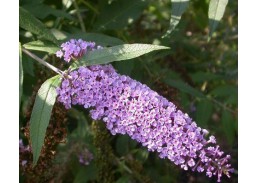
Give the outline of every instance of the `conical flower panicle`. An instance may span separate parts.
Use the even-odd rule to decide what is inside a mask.
[[[223,173],[229,177],[233,170],[228,162],[230,156],[221,151],[216,143],[215,136],[210,136],[207,140],[206,138],[208,131],[197,126],[188,115],[177,109],[175,105],[145,85],[126,76],[118,74],[111,65],[94,65],[96,66],[81,67],[76,71],[72,71],[70,75],[72,79],[63,79],[61,86],[57,88],[58,100],[64,104],[67,109],[74,105],[81,105],[90,110],[91,117],[95,120],[103,120],[107,127],[113,135],[118,134],[126,134],[148,148],[149,151],[157,151],[160,158],[166,158],[173,162],[185,170],[191,169],[192,171],[205,172],[208,177],[217,176],[219,182]]]

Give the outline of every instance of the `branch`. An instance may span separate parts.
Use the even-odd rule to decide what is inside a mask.
[[[22,48],[22,51],[26,54],[40,63],[45,66],[52,70],[58,74],[62,76],[66,75],[65,74],[64,72],[50,64],[44,60],[40,58],[34,54],[24,48]]]

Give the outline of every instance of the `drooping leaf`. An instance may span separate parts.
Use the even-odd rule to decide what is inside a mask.
[[[143,10],[146,6],[148,1],[144,0],[129,0],[131,1],[123,0],[118,0],[120,1],[115,1],[110,4],[108,1],[103,1],[102,7],[100,10],[101,13],[97,21],[94,26],[97,29],[121,29],[128,25],[129,24],[135,22],[136,19],[141,15]]]
[[[210,100],[204,99],[200,101],[196,106],[196,121],[199,125],[200,126],[205,126],[208,122],[208,121],[210,118],[212,114],[213,108],[212,102],[208,101]]]
[[[203,98],[206,96],[201,92],[187,84],[182,81],[178,80],[174,80],[169,78],[165,78],[167,79],[164,79],[164,82],[171,86],[180,90],[181,91],[189,94],[196,97]]]
[[[20,105],[22,93],[23,91],[23,74],[22,59],[22,54],[21,43],[19,43],[19,105]]]
[[[57,39],[54,36],[44,25],[44,24],[32,15],[26,10],[21,7],[19,7],[19,26],[24,29],[39,36],[41,36],[40,37],[53,42],[54,43],[58,45],[59,43]]]
[[[175,28],[179,22],[183,13],[184,13],[188,6],[189,2],[189,0],[171,0],[171,11],[170,24],[169,28],[163,37],[163,38],[169,35]]]
[[[51,54],[57,53],[55,52],[61,49],[54,44],[48,41],[42,41],[38,40],[36,41],[29,42],[23,45],[23,47],[29,50],[35,50],[40,51],[47,52]]]
[[[89,66],[87,65],[105,64],[110,62],[117,61],[126,60],[138,57],[144,54],[148,53],[152,51],[164,49],[169,49],[168,47],[155,45],[145,44],[122,44],[124,45],[120,45],[108,48],[104,48],[102,49],[89,52],[86,54],[80,59],[72,64],[71,68],[74,69],[80,66],[85,65]]]
[[[32,145],[33,159],[33,165],[36,165],[37,162],[43,145],[46,131],[51,116],[51,112],[56,99],[57,94],[56,92],[56,88],[60,83],[60,76],[55,76],[45,81],[40,88],[37,94],[33,108],[30,120],[30,137]]]
[[[209,34],[209,39],[208,37],[209,41],[211,37],[217,26],[219,22],[223,16],[225,11],[226,5],[227,7],[228,0],[210,0],[208,13],[209,21],[209,30],[210,28]]]

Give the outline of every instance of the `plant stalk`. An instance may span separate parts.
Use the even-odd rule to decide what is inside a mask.
[[[26,54],[40,63],[45,66],[52,70],[58,74],[62,76],[66,75],[65,74],[64,72],[50,64],[44,60],[40,58],[34,54],[24,48],[22,48],[22,51]]]
[[[72,0],[74,6],[76,10],[80,25],[83,32],[86,32],[85,23],[84,25],[83,19],[79,11],[79,8],[77,3],[76,0]]]

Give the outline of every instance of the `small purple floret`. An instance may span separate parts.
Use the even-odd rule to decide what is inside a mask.
[[[93,157],[93,154],[86,148],[84,148],[78,155],[79,163],[83,165],[90,165],[88,164],[92,161]]]

